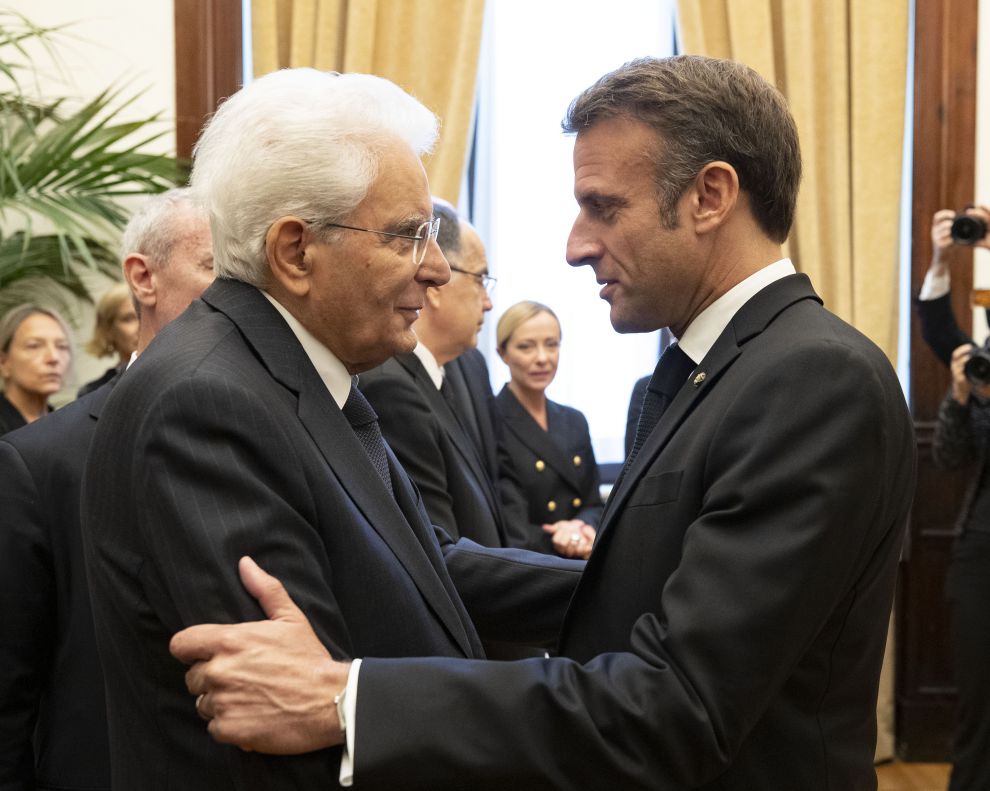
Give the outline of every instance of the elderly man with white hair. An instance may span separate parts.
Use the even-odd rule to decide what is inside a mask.
[[[438,246],[429,187],[419,156],[435,142],[437,123],[432,113],[389,81],[366,75],[337,75],[302,69],[277,72],[252,83],[222,105],[203,134],[195,155],[192,186],[210,213],[217,281],[190,309],[159,336],[112,394],[96,432],[85,482],[83,516],[95,620],[106,674],[113,786],[120,789],[322,788],[349,774],[348,755],[339,748],[293,757],[266,756],[215,743],[186,692],[183,666],[169,655],[169,637],[181,628],[206,621],[231,623],[265,616],[238,576],[238,559],[249,555],[282,579],[333,656],[483,656],[473,617],[488,638],[551,644],[580,567],[526,560],[517,550],[482,552],[474,545],[439,543],[416,490],[382,439],[375,414],[355,385],[356,374],[416,345],[413,331],[427,288],[446,284],[451,272]],[[487,612],[508,602],[531,605],[537,622]]]

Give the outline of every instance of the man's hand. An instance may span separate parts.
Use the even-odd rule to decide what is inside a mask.
[[[270,620],[230,625],[207,624],[192,626],[176,634],[170,642],[170,652],[181,661],[192,666],[186,675],[187,688],[196,697],[196,710],[208,723],[208,731],[218,742],[235,744],[246,750],[277,754],[301,754],[344,742],[333,699],[346,685],[349,663],[336,663],[313,631],[309,623],[278,580],[261,569],[251,558],[243,557],[238,564],[243,586],[257,599]]]
[[[543,524],[543,530],[553,536],[552,541],[555,551],[564,557],[582,559],[587,559],[590,555],[594,542],[596,534],[595,528],[580,520],[575,519],[571,520],[561,520],[552,524]]]
[[[940,209],[932,217],[931,235],[933,247],[933,259],[932,266],[943,264],[947,252],[953,245],[951,234],[951,225],[957,213],[950,209]]]

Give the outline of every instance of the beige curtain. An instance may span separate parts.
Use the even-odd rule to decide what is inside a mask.
[[[753,67],[781,89],[788,99],[799,129],[804,163],[804,177],[789,249],[797,267],[810,275],[829,308],[869,336],[895,361],[897,345],[898,232],[906,72],[908,5],[907,0],[786,0],[679,0],[679,11],[685,52],[737,59]]]
[[[441,120],[440,140],[425,164],[433,193],[457,204],[471,127],[484,7],[484,0],[252,0],[252,48],[255,75],[261,75],[280,68],[309,66],[324,70],[373,73],[396,82],[435,112]]]
[[[785,93],[795,117],[801,141],[804,175],[788,251],[799,270],[808,273],[828,308],[864,332],[896,363],[898,320],[898,242],[909,8],[906,0],[678,0],[683,49],[688,53],[736,59],[753,67]],[[893,757],[892,638],[885,658],[878,709],[878,757]]]

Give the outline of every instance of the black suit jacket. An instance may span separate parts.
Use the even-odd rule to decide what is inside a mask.
[[[160,333],[112,393],[94,437],[83,492],[83,528],[99,645],[105,669],[114,787],[147,791],[177,789],[306,788],[334,784],[339,766],[339,749],[285,758],[250,754],[212,741],[196,714],[183,680],[185,668],[168,654],[169,639],[176,631],[198,622],[235,622],[260,618],[263,614],[238,581],[237,559],[247,553],[282,580],[335,657],[421,655],[481,657],[480,642],[445,568],[443,557],[413,486],[390,454],[395,499],[389,496],[360,443],[286,323],[255,287],[220,279],[179,318]]]
[[[361,666],[355,779],[363,788],[664,789],[702,788],[735,791],[863,791],[874,788],[875,702],[899,550],[911,496],[914,464],[912,425],[897,378],[883,354],[863,336],[824,310],[805,276],[796,274],[769,285],[740,309],[671,405],[611,496],[591,558],[566,617],[558,660],[466,666],[446,660],[368,660]],[[443,723],[441,728],[416,727],[423,721]]]
[[[599,491],[599,475],[586,418],[579,410],[547,400],[547,431],[537,424],[506,385],[495,400],[499,426],[499,488],[506,518],[521,536],[517,546],[549,553],[554,552],[551,536],[542,530],[542,524],[569,519],[580,519],[597,528],[602,514],[603,504]]]
[[[497,443],[492,389],[489,371],[484,355],[478,349],[469,349],[443,367],[448,370],[455,369],[461,374],[465,383],[471,411],[478,431],[479,443],[477,447],[492,481],[498,479]]]
[[[475,445],[462,426],[459,418],[434,384],[418,357],[413,352],[396,356],[378,367],[359,375],[360,388],[377,413],[383,434],[404,468],[418,487],[430,519],[454,538],[466,537],[484,546],[496,547],[506,545],[497,492]]]
[[[99,662],[84,565],[80,521],[80,491],[87,452],[102,406],[112,387],[111,383],[0,440],[0,583],[4,614],[0,624],[0,791],[34,791],[38,789],[93,790],[110,788],[110,768],[103,677]]]

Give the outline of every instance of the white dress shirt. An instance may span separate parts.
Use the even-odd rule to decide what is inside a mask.
[[[756,294],[772,282],[797,273],[790,259],[785,258],[764,267],[734,286],[701,312],[687,328],[678,342],[681,348],[696,365],[702,361],[738,310]]]

